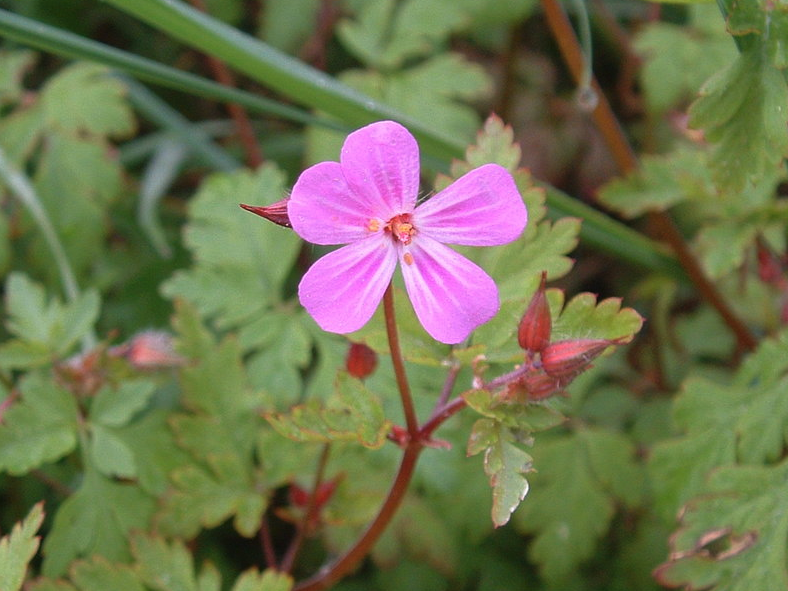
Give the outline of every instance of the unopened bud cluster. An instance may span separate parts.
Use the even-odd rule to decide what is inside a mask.
[[[592,361],[600,355],[609,347],[618,343],[616,339],[569,339],[552,341],[552,319],[545,291],[546,273],[543,271],[540,284],[522,318],[518,327],[518,343],[526,354],[526,363],[523,367],[524,372],[508,383],[502,395],[506,400],[528,401],[540,400],[562,392],[564,388],[579,375],[591,367]]]

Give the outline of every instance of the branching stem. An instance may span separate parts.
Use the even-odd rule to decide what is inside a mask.
[[[657,230],[673,249],[680,263],[704,298],[713,306],[735,335],[741,348],[752,351],[757,345],[757,340],[744,323],[728,305],[713,283],[706,275],[670,216],[664,212],[653,212],[649,214],[650,220]],[[610,150],[621,173],[629,173],[640,167],[637,156],[627,139],[610,105],[595,79],[591,78],[591,88],[596,92],[598,101],[592,115],[595,123]],[[584,67],[585,63],[581,47],[569,21],[558,0],[541,0],[542,5],[549,28],[573,77],[578,84],[583,83]]]

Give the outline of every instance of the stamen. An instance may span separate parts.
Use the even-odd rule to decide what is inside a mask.
[[[406,252],[405,254],[404,252],[403,259],[404,263],[408,265],[412,265],[414,262],[413,256],[410,252]]]
[[[392,237],[405,245],[410,244],[413,236],[416,232],[416,230],[411,222],[410,223],[411,217],[408,213],[398,215],[389,220],[384,229],[392,234]]]
[[[367,225],[367,230],[371,232],[376,232],[380,230],[380,220],[375,218],[371,219],[370,219]]]

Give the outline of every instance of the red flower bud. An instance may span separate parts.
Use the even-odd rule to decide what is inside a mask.
[[[321,483],[315,492],[315,496],[314,503],[316,508],[321,508],[330,500],[334,493],[340,479],[336,478]],[[289,490],[290,502],[293,506],[301,508],[306,508],[310,502],[311,493],[295,483],[291,483]]]
[[[173,337],[169,333],[162,331],[151,330],[141,332],[132,337],[127,343],[114,347],[109,351],[110,355],[118,357],[125,357],[131,365],[138,369],[154,369],[179,366],[183,364],[185,360],[174,351]]]
[[[757,240],[757,249],[758,271],[760,279],[764,282],[775,285],[779,284],[784,278],[784,270],[779,257],[761,240]]]
[[[284,227],[291,228],[292,226],[289,219],[287,207],[288,198],[272,204],[268,206],[252,206],[240,203],[240,207],[255,214],[265,218],[274,223]]]
[[[540,284],[522,318],[518,328],[518,342],[521,348],[531,352],[541,352],[550,340],[552,323],[550,310],[545,293],[546,272],[543,271]]]
[[[377,365],[377,355],[374,350],[362,343],[351,343],[346,358],[346,369],[351,376],[362,379],[373,373]]]
[[[583,372],[591,366],[591,362],[606,350],[611,345],[617,344],[618,340],[602,339],[570,339],[551,343],[545,347],[541,353],[542,367],[549,375],[555,378],[573,378]]]

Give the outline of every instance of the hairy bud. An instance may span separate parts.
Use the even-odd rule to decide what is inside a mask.
[[[592,361],[606,350],[609,346],[617,344],[618,340],[602,339],[570,339],[551,343],[545,347],[541,353],[542,367],[547,374],[555,378],[571,378],[575,377],[590,367]]]
[[[521,348],[531,352],[541,352],[550,341],[552,323],[550,310],[545,293],[546,274],[543,270],[540,284],[522,318],[518,328],[518,342]]]

